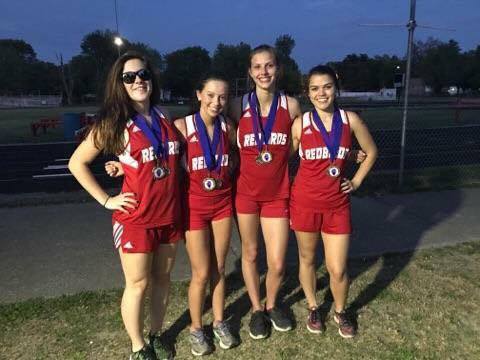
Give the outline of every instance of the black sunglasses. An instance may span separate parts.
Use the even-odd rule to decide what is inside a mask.
[[[131,84],[135,82],[136,76],[138,76],[141,80],[146,81],[150,80],[151,78],[151,74],[149,70],[145,69],[141,69],[135,72],[133,71],[126,72],[121,74],[122,80],[125,84]]]

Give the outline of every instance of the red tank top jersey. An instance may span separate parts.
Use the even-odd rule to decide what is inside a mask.
[[[212,170],[208,170],[201,144],[199,135],[194,115],[190,115],[185,118],[186,126],[186,150],[183,159],[183,163],[188,173],[187,182],[188,193],[193,195],[211,197],[224,197],[231,194],[231,178],[229,170],[229,151],[230,147],[226,121],[223,116],[219,116],[221,123],[221,139],[222,155],[220,171]],[[220,179],[222,183],[222,188],[211,191],[206,191],[203,186],[203,180],[207,177],[211,177],[215,179]]]
[[[128,209],[130,213],[126,214],[119,211],[113,213],[113,219],[121,223],[151,228],[176,223],[180,215],[180,206],[178,172],[180,142],[172,124],[159,110],[155,108],[158,115],[162,131],[163,142],[165,138],[165,131],[168,135],[168,167],[171,173],[163,179],[155,180],[152,172],[156,164],[156,158],[153,147],[144,133],[136,126],[132,120],[128,120],[126,128],[129,138],[126,148],[119,158],[124,170],[124,179],[121,192],[133,192],[138,202],[138,209]]]
[[[252,110],[248,100],[249,94],[245,94],[242,98],[242,115],[239,121],[237,132],[237,143],[239,148],[240,158],[240,167],[236,191],[243,196],[256,200],[263,201],[269,201],[279,199],[284,199],[289,197],[289,186],[288,163],[292,121],[288,109],[287,97],[282,93],[280,93],[277,111],[270,139],[267,147],[273,158],[270,163],[260,165],[256,163],[256,159],[259,153],[254,135]],[[268,117],[262,117],[262,126],[264,127]]]
[[[291,190],[291,206],[312,209],[332,209],[346,204],[350,201],[348,195],[342,192],[340,187],[344,172],[348,153],[351,147],[351,132],[349,123],[345,112],[340,110],[342,121],[342,132],[339,150],[334,163],[340,170],[340,175],[334,178],[328,174],[328,169],[331,164],[328,150],[319,130],[313,120],[311,112],[305,113],[302,118],[302,130],[299,147],[300,165]]]

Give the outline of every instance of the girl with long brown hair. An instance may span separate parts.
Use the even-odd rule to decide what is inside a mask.
[[[178,175],[179,138],[172,124],[158,106],[159,88],[149,61],[141,53],[127,52],[118,58],[109,72],[103,105],[99,113],[99,118],[84,141],[80,144],[70,159],[69,169],[83,187],[105,208],[113,211],[112,217],[114,244],[119,253],[125,280],[125,287],[121,304],[121,312],[124,324],[132,344],[132,352],[130,359],[170,359],[173,353],[161,336],[162,325],[168,301],[170,275],[174,262],[178,240],[183,237],[183,229],[177,224],[180,214]],[[118,155],[124,177],[121,193],[111,197],[98,183],[89,169],[89,164],[102,152]],[[143,336],[143,310],[145,297],[149,284],[151,289],[149,343],[145,342]]]

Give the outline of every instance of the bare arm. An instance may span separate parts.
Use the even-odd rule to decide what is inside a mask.
[[[227,111],[226,112],[227,116],[226,117],[230,119],[234,124],[238,124],[239,120],[241,116],[241,102],[242,98],[240,97],[236,97],[231,101],[229,102]]]
[[[225,118],[227,126],[227,130],[229,141],[231,147],[237,148],[237,129],[236,124],[229,118],[227,117]]]
[[[292,125],[291,132],[291,138],[290,157],[298,151],[301,136],[302,126],[302,119],[301,115],[295,118]]]
[[[182,136],[182,141],[184,141],[186,139],[187,135],[185,118],[178,118],[180,119],[176,119],[173,124],[174,124],[175,127]]]
[[[353,112],[347,112],[350,123],[350,127],[358,142],[362,151],[366,154],[365,160],[361,163],[352,180],[345,179],[342,183],[342,191],[346,192],[350,192],[358,189],[376,161],[378,151],[375,143],[367,127],[359,116]]]
[[[294,120],[298,117],[302,117],[302,113],[300,105],[297,99],[290,97],[287,96],[288,107],[290,116],[290,118]]]
[[[128,212],[126,208],[135,208],[137,204],[133,193],[125,193],[112,197],[109,196],[98,183],[92,173],[89,167],[91,163],[99,154],[101,150],[96,148],[94,144],[92,132],[90,132],[86,139],[80,144],[70,158],[68,166],[70,171],[77,180],[93,198],[103,206],[111,210],[118,210],[124,212]]]
[[[229,156],[229,166],[232,174],[235,174],[237,169],[239,165],[239,154],[237,140],[237,129],[234,122],[230,118],[226,118],[228,136],[229,140],[230,147]]]

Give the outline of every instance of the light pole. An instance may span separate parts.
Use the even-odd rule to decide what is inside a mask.
[[[117,47],[118,58],[120,55],[120,48],[123,44],[123,41],[119,34],[118,18],[117,1],[118,0],[114,0],[115,17],[116,25],[116,35],[114,38],[114,43]]]
[[[400,105],[401,95],[401,90],[404,85],[404,75],[401,71],[401,68],[399,64],[395,67],[394,74],[394,87],[396,90],[396,99],[399,105]]]
[[[115,17],[116,23],[116,30],[117,34],[119,33],[118,22],[118,15],[117,4],[117,0],[114,0]]]

